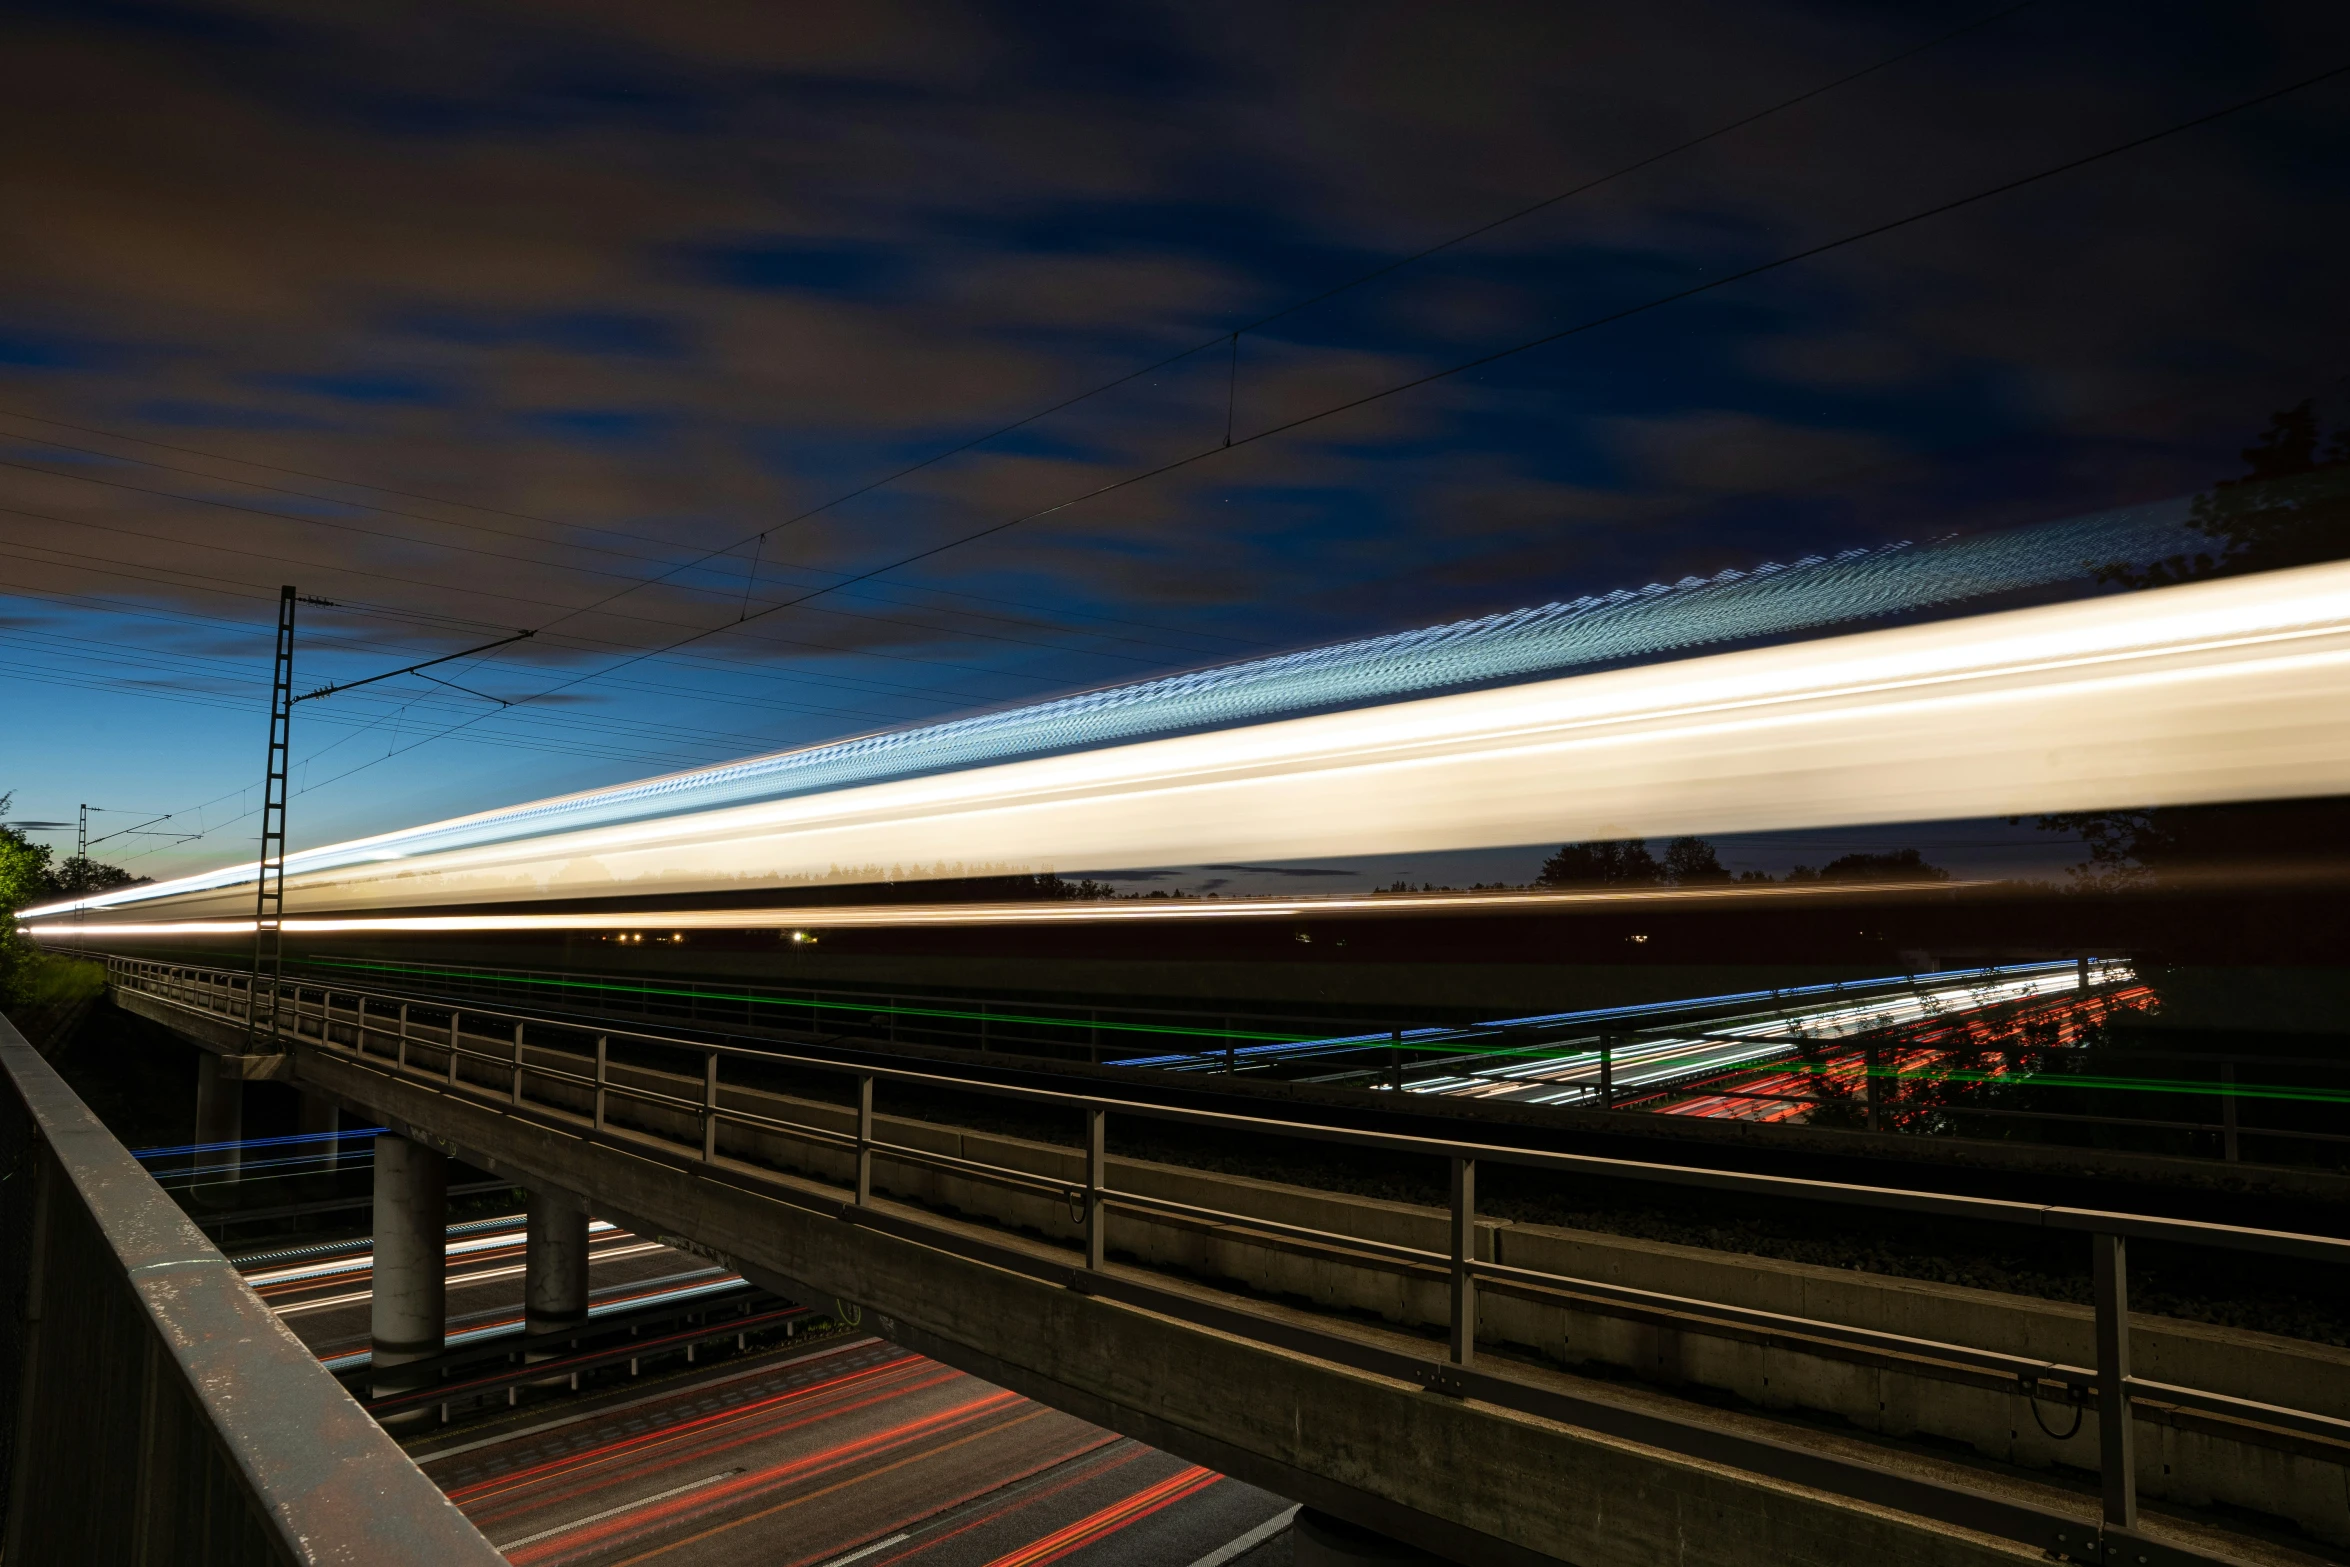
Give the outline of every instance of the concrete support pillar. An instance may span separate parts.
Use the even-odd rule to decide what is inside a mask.
[[[376,1396],[409,1389],[413,1382],[379,1374],[405,1363],[439,1354],[445,1346],[445,1297],[446,1157],[427,1147],[387,1133],[377,1137],[374,1160],[374,1239],[372,1311],[373,1384]]]
[[[221,1057],[207,1050],[200,1052],[194,1141],[198,1144],[235,1143],[242,1139],[243,1080],[223,1072]],[[208,1179],[234,1182],[239,1178],[240,1152],[232,1147],[197,1156],[200,1163],[217,1169]]]
[[[1310,1508],[1303,1508],[1297,1516],[1292,1535],[1294,1567],[1446,1567],[1443,1559],[1420,1549]]]
[[[338,1163],[339,1144],[332,1136],[339,1128],[339,1116],[336,1103],[322,1096],[305,1092],[300,1094],[297,1113],[297,1132],[302,1135],[319,1137],[320,1141],[303,1146],[300,1150],[303,1154],[320,1158],[324,1169],[335,1169]]]
[[[589,1295],[589,1215],[585,1207],[565,1192],[532,1190],[528,1193],[525,1283],[526,1332],[533,1335],[575,1332],[587,1319]]]

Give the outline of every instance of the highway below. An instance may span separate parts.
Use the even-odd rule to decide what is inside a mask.
[[[1166,1564],[1245,1560],[1218,1553],[1289,1511],[1286,1502],[875,1339],[856,1336],[760,1359],[763,1363],[586,1411],[546,1415],[508,1433],[415,1447],[424,1469],[515,1564],[816,1567],[820,1564],[1035,1567],[1054,1562]]]
[[[368,1359],[372,1272],[370,1243],[363,1241],[263,1252],[240,1259],[240,1270],[272,1309],[334,1371],[356,1367]],[[447,1343],[452,1348],[520,1332],[523,1324],[524,1219],[518,1214],[450,1227],[447,1248]],[[591,1229],[590,1317],[688,1300],[739,1286],[740,1278],[703,1260],[598,1221]]]
[[[535,1388],[520,1404],[406,1440],[429,1475],[513,1563],[610,1567],[639,1562],[880,1567],[904,1561],[931,1567],[1036,1567],[1063,1561],[1179,1566],[1285,1561],[1287,1502],[871,1337],[837,1329],[746,1355],[650,1368],[642,1379],[595,1384],[582,1394]],[[333,1370],[362,1366],[368,1345],[372,1253],[362,1240],[260,1252],[239,1266],[273,1311]],[[522,1322],[523,1217],[514,1215],[450,1226],[446,1244],[450,1347],[516,1334]],[[699,1259],[598,1220],[591,1229],[591,1312],[599,1316],[731,1290],[740,1279]]]

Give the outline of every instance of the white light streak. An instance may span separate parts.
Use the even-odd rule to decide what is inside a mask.
[[[817,885],[1031,870],[1424,852],[1597,838],[1759,831],[2350,793],[2350,563],[2337,563],[1299,718],[288,876],[289,914]],[[176,916],[246,913],[249,891],[197,886],[198,878],[107,900],[163,904]]]

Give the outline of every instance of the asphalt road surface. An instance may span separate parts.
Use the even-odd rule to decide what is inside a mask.
[[[657,1562],[664,1567],[1036,1567],[1062,1562],[1146,1567],[1270,1567],[1287,1559],[1286,1539],[1258,1540],[1288,1515],[1288,1503],[870,1337],[838,1337],[688,1370],[674,1368],[650,1388],[625,1387],[527,1406],[481,1434],[435,1433],[411,1440],[425,1469],[513,1563],[612,1567]],[[367,1349],[371,1295],[370,1254],[357,1243],[316,1255],[252,1261],[243,1270],[265,1301],[330,1365]],[[450,1342],[517,1325],[522,1301],[522,1219],[459,1226],[447,1241]],[[591,1302],[637,1303],[734,1279],[724,1269],[602,1223],[591,1235]]]
[[[337,1366],[369,1346],[372,1275],[368,1250],[356,1249],[324,1257],[239,1265],[262,1298],[323,1361]],[[523,1219],[519,1216],[462,1227],[448,1239],[447,1325],[450,1346],[521,1324],[523,1295]],[[591,1233],[590,1306],[651,1305],[668,1294],[734,1281],[735,1276],[702,1260],[600,1222]]]
[[[512,1563],[612,1567],[658,1562],[665,1567],[893,1567],[1035,1567],[1061,1562],[1187,1567],[1206,1559],[1255,1565],[1278,1547],[1222,1554],[1289,1511],[1283,1500],[1112,1434],[874,1338],[839,1339],[586,1412],[545,1405],[545,1418],[516,1431],[469,1440],[419,1461]]]

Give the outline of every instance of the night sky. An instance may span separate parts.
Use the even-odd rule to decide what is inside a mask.
[[[297,687],[357,677],[530,628],[529,642],[297,709],[293,845],[1209,662],[1809,553],[2048,519],[2194,491],[2228,475],[2270,411],[2313,397],[2339,423],[2350,362],[2350,75],[2337,75],[2111,157],[1735,282],[1732,274],[2049,170],[2350,64],[2350,8],[2316,4],[1793,5],[656,5],[14,4],[0,17],[0,785],[21,818],[151,810],[203,838],[120,837],[98,854],[157,876],[250,856],[278,584],[337,602],[303,609]],[[1295,420],[1711,282],[1722,285],[1270,435]],[[1332,296],[1365,274],[1648,159],[1653,162]]]

